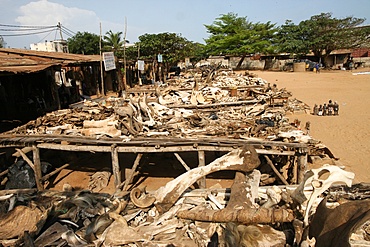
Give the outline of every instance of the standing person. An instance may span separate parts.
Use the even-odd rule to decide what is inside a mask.
[[[305,125],[306,133],[308,136],[310,132],[310,121],[307,121]]]
[[[332,100],[329,100],[328,107],[328,114],[329,116],[333,115],[333,111],[334,105],[332,102]]]
[[[318,114],[320,116],[324,115],[323,114],[323,109],[322,105],[319,105]]]
[[[334,115],[337,115],[335,116],[339,115],[339,103],[338,105],[337,101],[335,101],[333,107],[334,111]]]
[[[323,116],[326,116],[327,114],[327,105],[325,102],[323,105]]]
[[[319,63],[316,63],[315,65],[316,73],[320,73],[320,68]]]
[[[318,107],[316,103],[313,108],[313,115],[318,115]]]

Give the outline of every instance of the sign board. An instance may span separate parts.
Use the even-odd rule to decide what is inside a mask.
[[[163,58],[161,54],[158,54],[157,59],[158,57],[158,61],[160,64],[163,60]]]
[[[112,52],[104,52],[103,55],[103,59],[104,63],[105,71],[107,71],[111,70],[116,69],[114,53]]]
[[[189,67],[190,65],[190,58],[188,57],[185,58],[185,63],[186,67]]]
[[[145,65],[143,60],[138,60],[138,70],[143,71],[144,71],[144,65]]]

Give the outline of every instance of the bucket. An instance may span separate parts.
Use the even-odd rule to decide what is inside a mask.
[[[230,88],[230,96],[233,97],[237,96],[237,88]]]

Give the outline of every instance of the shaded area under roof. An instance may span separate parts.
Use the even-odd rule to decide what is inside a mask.
[[[20,49],[4,48],[0,48],[0,72],[17,73],[31,73],[41,71],[48,68],[53,66],[64,65],[66,66],[71,65],[76,65],[89,63],[96,62],[100,61],[100,55],[89,55],[75,54],[56,52],[50,52],[36,51]]]

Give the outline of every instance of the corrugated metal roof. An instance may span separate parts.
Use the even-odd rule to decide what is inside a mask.
[[[65,53],[55,52],[49,52],[35,51],[20,49],[0,48],[0,72],[17,73],[30,73],[40,71],[52,66],[63,65],[74,65],[87,63],[96,62],[100,61],[100,55],[86,55]]]

